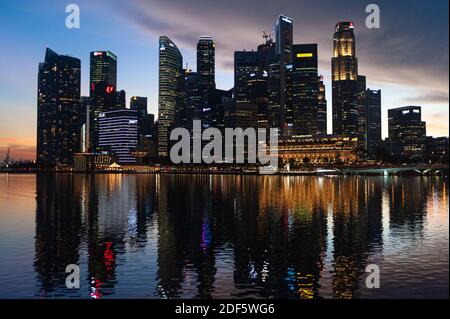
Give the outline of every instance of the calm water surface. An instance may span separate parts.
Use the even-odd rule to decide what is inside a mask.
[[[448,180],[436,177],[327,177],[167,175],[82,175],[58,174],[26,175],[0,174],[0,298],[397,298],[448,297],[449,277],[449,231]],[[78,291],[65,288],[65,267],[69,264],[79,264],[81,287]],[[381,270],[381,289],[366,289],[367,264],[378,264]]]

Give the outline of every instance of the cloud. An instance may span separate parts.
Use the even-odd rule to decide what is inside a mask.
[[[7,143],[12,143],[16,142],[16,139],[14,138],[4,138],[0,137],[0,144]]]
[[[418,104],[418,105],[427,104],[448,104],[449,102],[449,97],[448,93],[436,92],[432,92],[429,94],[418,95],[408,98],[404,99],[405,103]]]
[[[382,11],[382,26],[379,30],[365,28],[365,5],[343,0],[338,2],[329,0],[321,1],[319,5],[314,1],[277,1],[262,4],[259,0],[247,1],[231,0],[218,2],[193,0],[188,4],[183,0],[155,0],[151,2],[135,0],[119,12],[142,31],[154,35],[167,35],[181,47],[193,51],[198,37],[206,33],[215,37],[217,44],[217,64],[219,68],[231,69],[234,50],[255,49],[262,41],[262,31],[270,32],[278,14],[284,13],[294,18],[294,38],[297,43],[318,42],[323,69],[328,72],[331,57],[332,35],[335,22],[347,19],[355,21],[357,38],[357,53],[360,60],[361,73],[370,76],[373,81],[389,82],[407,85],[429,86],[433,84],[443,91],[448,84],[448,29],[445,20],[439,22],[433,14],[445,6],[445,2],[439,3],[434,7],[424,4],[401,1],[394,5],[391,1],[378,1]],[[406,5],[412,10],[405,10]]]

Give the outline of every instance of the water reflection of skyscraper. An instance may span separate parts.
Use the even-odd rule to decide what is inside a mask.
[[[36,226],[35,249],[35,259],[34,266],[41,286],[36,293],[39,296],[53,296],[58,294],[65,286],[65,269],[68,264],[78,264],[79,260],[80,232],[81,221],[80,214],[80,202],[73,196],[76,186],[71,175],[64,175],[38,174],[36,178]],[[66,190],[63,192],[59,191],[62,189]]]
[[[85,268],[84,284],[90,288],[69,294],[96,297],[117,293],[118,288],[137,287],[136,277],[140,280],[135,296],[142,296],[141,288],[150,289],[160,298],[193,297],[203,298],[238,297],[316,298],[325,297],[345,298],[361,296],[364,289],[365,265],[382,260],[383,246],[394,237],[410,241],[421,236],[430,181],[425,178],[413,178],[408,182],[386,177],[324,177],[168,175],[39,175],[37,179],[36,246],[35,268],[41,283],[40,294],[55,295],[68,293],[64,286],[65,266],[70,263],[81,263]],[[130,255],[137,257],[140,251],[145,257],[134,268],[130,263]],[[139,269],[154,264],[156,268],[147,273]],[[148,275],[156,277],[154,282],[145,282]],[[153,255],[144,255],[150,245]]]
[[[42,294],[46,295],[70,292],[65,287],[65,267],[69,264],[80,264],[81,240],[87,240],[88,276],[89,295],[95,298],[114,293],[116,278],[115,272],[116,260],[126,249],[125,245],[139,249],[145,248],[147,223],[153,210],[151,206],[154,202],[154,184],[147,181],[137,183],[136,176],[101,175],[39,174],[37,178],[36,199],[37,203],[36,222],[36,246],[35,267],[42,286]],[[81,294],[78,290],[70,293]],[[83,297],[85,291],[80,292]],[[140,191],[135,191],[138,186]]]

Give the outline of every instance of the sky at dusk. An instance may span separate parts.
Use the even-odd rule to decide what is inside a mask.
[[[54,0],[0,0],[0,161],[4,158],[6,150],[9,146],[14,159],[34,159],[36,139],[37,79],[39,61],[43,61],[46,46],[61,54],[66,54],[82,59],[82,95],[88,95],[89,69],[89,51],[110,50],[118,56],[118,88],[126,91],[128,105],[130,96],[147,96],[149,100],[149,111],[157,115],[158,87],[158,37],[166,34],[178,45],[189,68],[196,69],[196,43],[201,35],[213,36],[216,43],[216,80],[218,88],[229,89],[233,87],[233,53],[237,50],[251,50],[263,42],[262,31],[272,32],[274,22],[279,14],[284,14],[294,19],[294,43],[319,43],[319,72],[324,75],[327,88],[328,112],[328,130],[331,134],[331,83],[330,79],[333,31],[337,21],[351,21],[355,22],[356,52],[359,62],[359,74],[366,75],[369,89],[382,89],[383,136],[387,136],[387,109],[409,105],[422,105],[423,120],[427,121],[427,135],[449,136],[449,33],[448,0],[419,1],[415,0],[339,0],[295,0],[252,1],[232,0],[223,1],[205,0],[124,0],[74,0],[70,1]],[[378,4],[381,10],[381,29],[365,28],[366,6],[372,3]],[[80,7],[81,29],[67,29],[65,7],[73,2]]]

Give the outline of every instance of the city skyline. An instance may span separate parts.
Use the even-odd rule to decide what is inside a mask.
[[[33,4],[3,4],[2,16],[13,10],[1,23],[1,33],[6,40],[5,59],[1,59],[0,95],[0,107],[4,115],[0,121],[0,158],[4,157],[9,147],[14,158],[34,159],[36,104],[37,62],[42,61],[43,41],[62,55],[66,53],[81,60],[81,91],[83,96],[89,95],[89,52],[96,50],[110,50],[118,56],[118,89],[124,89],[128,96],[147,96],[149,100],[149,112],[157,115],[158,85],[158,36],[164,34],[170,37],[179,47],[190,68],[196,69],[196,43],[202,34],[209,33],[216,43],[216,81],[220,89],[230,89],[233,85],[233,52],[241,50],[250,50],[263,42],[262,31],[271,32],[271,23],[281,12],[294,19],[294,43],[319,43],[319,73],[324,75],[327,92],[328,132],[331,133],[331,77],[332,34],[335,23],[347,19],[354,22],[360,73],[368,77],[367,87],[383,90],[382,119],[383,137],[387,137],[387,109],[411,105],[423,106],[423,120],[427,122],[427,135],[448,136],[448,49],[447,28],[440,19],[430,20],[432,15],[443,14],[447,22],[448,2],[437,2],[434,10],[425,6],[421,16],[407,16],[396,31],[392,12],[382,9],[393,6],[381,1],[382,27],[378,30],[365,28],[365,4],[352,5],[347,1],[342,1],[342,5],[347,7],[348,13],[332,12],[333,16],[307,25],[307,30],[302,29],[310,18],[298,14],[298,9],[291,12],[288,5],[265,9],[264,13],[259,12],[233,24],[232,28],[243,28],[230,40],[217,22],[211,27],[201,19],[186,30],[179,26],[188,22],[183,19],[172,18],[173,27],[166,21],[160,25],[158,19],[153,14],[163,14],[174,5],[157,3],[155,13],[150,13],[142,1],[135,1],[129,5],[121,13],[115,12],[104,25],[103,17],[97,20],[92,19],[106,3],[90,4],[80,0],[81,28],[72,30],[64,28],[65,4],[59,4],[44,14]],[[49,21],[35,28],[33,41],[24,43],[16,39],[30,38],[31,20],[21,25],[13,21],[16,15],[32,17],[35,22],[45,17]],[[120,33],[114,36],[104,34],[113,20],[120,26],[140,31],[131,37],[121,38]],[[411,27],[410,33],[417,32],[416,25],[428,25],[430,33],[425,32],[408,35],[421,38],[416,43],[404,34],[406,28]],[[432,59],[425,58],[429,47],[444,53]],[[317,8],[307,1],[301,4],[307,12],[317,13]],[[198,8],[200,1],[196,1],[188,11],[178,10],[188,17]],[[388,48],[399,56],[379,54]],[[237,17],[242,18],[248,9],[246,4]],[[14,119],[20,115],[22,125],[14,124]],[[85,39],[97,39],[95,46]],[[52,24],[61,29],[49,31]],[[321,8],[329,8],[332,4],[321,4]],[[393,32],[391,37],[383,38],[389,31]],[[380,44],[375,52],[371,52],[375,44]],[[8,30],[13,31],[17,38],[8,34]],[[133,50],[140,47],[146,48],[138,52]],[[230,8],[236,8],[235,3],[229,3]],[[117,2],[110,1],[111,5],[117,7]],[[225,15],[219,11],[221,19]],[[117,27],[110,30],[116,33]],[[423,63],[416,63],[418,58]],[[398,14],[399,8],[393,10]]]

